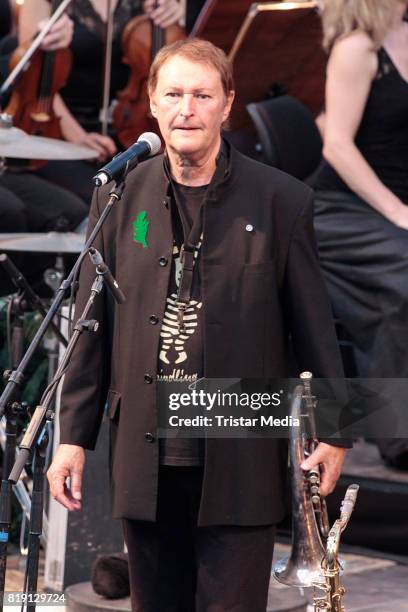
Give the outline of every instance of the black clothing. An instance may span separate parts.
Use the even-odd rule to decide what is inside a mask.
[[[10,196],[6,191],[12,193],[14,197],[19,199],[21,203],[17,209],[24,211],[25,222],[14,226],[14,229],[6,230],[2,227],[2,231],[22,232],[26,231],[39,232],[53,231],[58,228],[68,231],[73,231],[86,216],[88,212],[88,208],[80,199],[70,192],[47,181],[30,172],[16,173],[7,171],[0,176],[1,197],[6,203]],[[0,207],[4,206],[0,201]]]
[[[70,48],[72,52],[73,66],[66,84],[60,93],[71,113],[84,129],[89,132],[93,131],[101,132],[100,115],[103,99],[103,83],[105,39],[106,26],[98,12],[94,8],[90,0],[77,0],[68,7],[67,11],[74,23],[74,33]],[[73,192],[89,205],[91,200],[94,185],[92,178],[103,164],[97,161],[84,161],[51,161],[38,171],[39,175],[51,182]],[[141,2],[137,0],[118,0],[114,14],[114,20],[110,98],[112,99],[118,91],[126,86],[130,70],[122,61],[122,37],[123,29],[131,18],[141,12]]]
[[[0,40],[9,34],[12,26],[12,17],[10,4],[9,0],[0,0]]]
[[[18,44],[16,36],[10,33],[12,28],[12,14],[9,0],[0,0],[0,84],[7,78],[9,72],[10,56]],[[6,96],[5,99],[0,101],[3,107],[8,103],[8,99]]]
[[[0,185],[0,231],[5,233],[14,232],[24,232],[28,231],[28,227],[25,212],[25,207],[22,201],[14,194]],[[4,270],[0,265],[0,296],[6,295],[15,291],[15,287]],[[13,262],[19,267],[22,265],[23,254],[14,252],[11,256]]]
[[[205,3],[205,0],[187,0],[186,11],[186,30],[189,34],[193,28],[196,21]]]
[[[408,98],[408,84],[399,73],[385,49],[381,48],[378,53],[378,69],[377,74],[373,82],[361,122],[355,138],[355,143],[366,160],[382,182],[404,202],[408,205],[408,122],[407,118]],[[336,172],[328,163],[324,162],[313,187],[319,191],[341,191],[351,193],[350,189]]]
[[[407,272],[408,232],[395,226],[373,208],[351,192],[330,166],[326,164],[316,180],[315,225],[321,262],[335,312],[354,343],[357,369],[360,376],[383,377],[407,376],[408,372],[406,325],[408,313],[408,293]],[[382,181],[398,196],[408,204],[408,84],[398,72],[385,50],[381,48],[378,53],[379,65],[356,138],[357,146]]]
[[[225,526],[197,527],[203,475],[202,468],[160,467],[157,523],[123,520],[125,538],[128,549],[132,605],[132,610],[140,612],[205,612],[209,610],[247,612],[262,612],[266,610],[275,532],[274,525],[251,527]]]
[[[312,225],[312,192],[308,187],[276,169],[250,160],[231,148],[230,164],[223,179],[213,191],[210,187],[203,218],[202,276],[203,302],[204,373],[206,377],[279,378],[289,375],[289,333],[300,371],[310,370],[318,377],[342,377],[342,367],[325,287],[320,272]],[[161,265],[161,258],[172,259],[173,239],[168,177],[163,169],[163,156],[158,156],[141,164],[130,173],[122,200],[111,212],[94,244],[113,273],[126,297],[126,302],[116,307],[107,294],[95,302],[94,316],[101,323],[96,334],[81,336],[64,381],[60,415],[62,442],[93,449],[97,437],[106,399],[111,422],[113,514],[119,518],[155,521],[157,516],[159,450],[157,441],[156,380],[160,329],[165,310],[171,267]],[[205,471],[199,515],[199,525],[269,525],[280,520],[284,513],[284,483],[287,466],[286,445],[277,439],[228,439],[206,439]],[[87,259],[83,262],[76,308],[81,313],[94,277],[94,268]],[[90,227],[94,226],[111,185],[100,188],[91,208]],[[134,221],[141,216],[145,221],[143,236],[134,236]]]
[[[88,207],[78,198],[73,194],[44,180],[32,173],[14,173],[6,171],[0,178],[0,231],[5,233],[14,232],[46,232],[55,230],[68,231],[74,230],[88,214]],[[36,253],[21,253],[13,252],[9,255],[15,263],[22,271],[29,282],[35,286],[36,290],[48,296],[47,291],[42,282],[43,271],[55,264],[55,256]],[[12,288],[0,272],[0,294],[8,293]]]
[[[97,161],[79,160],[63,160],[53,161],[46,162],[48,163],[35,172],[37,175],[65,190],[72,192],[86,204],[88,213],[94,187],[93,178],[103,164]]]
[[[74,22],[74,33],[70,48],[73,54],[73,65],[67,83],[61,91],[62,96],[70,111],[82,126],[88,131],[99,131],[99,112],[102,106],[104,58],[106,27],[99,14],[94,8],[90,0],[78,0],[71,4],[67,11]],[[110,94],[112,99],[119,90],[126,86],[129,74],[129,69],[122,61],[122,35],[124,27],[131,18],[141,12],[141,3],[137,0],[118,0],[114,14],[114,24],[112,50],[112,62]]]
[[[329,165],[325,165],[316,181],[315,226],[321,263],[334,311],[353,343],[358,376],[364,377],[385,378],[407,377],[408,373],[408,255],[408,232],[396,226],[353,193]],[[356,138],[356,143],[362,154],[384,184],[404,202],[408,205],[408,84],[398,72],[384,48],[378,51],[378,71],[372,86]],[[386,439],[377,441],[383,456],[394,457],[407,448],[407,440]]]
[[[177,320],[176,296],[178,292],[180,268],[180,248],[185,242],[198,215],[202,218],[201,209],[208,186],[198,187],[190,187],[173,182],[172,186],[174,191],[171,204],[172,208],[174,241],[168,297],[161,333],[158,370],[158,381],[174,381],[181,380],[196,381],[203,376],[202,300],[201,295],[200,250],[195,261],[191,299],[190,304],[185,313],[186,332],[180,332]],[[160,441],[160,464],[178,466],[178,465],[191,466],[202,465],[204,461],[204,441],[196,438],[165,438]]]
[[[364,377],[408,377],[408,361],[407,357],[408,333],[408,232],[396,226],[355,195],[338,192],[317,192],[315,199],[315,226],[322,267],[335,313],[353,342],[358,375]]]
[[[28,226],[25,208],[24,204],[20,198],[11,191],[5,188],[0,183],[0,227],[2,233],[17,232],[28,232]]]

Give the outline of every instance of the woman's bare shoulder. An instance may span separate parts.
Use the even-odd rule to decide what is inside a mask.
[[[362,70],[367,71],[374,77],[378,66],[378,62],[375,45],[369,35],[363,31],[357,30],[349,34],[338,39],[333,47],[330,58],[330,63],[336,65],[339,69],[353,72]]]

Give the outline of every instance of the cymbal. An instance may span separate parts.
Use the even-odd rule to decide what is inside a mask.
[[[70,160],[89,159],[96,158],[99,154],[94,150],[89,147],[75,144],[62,140],[29,135],[20,128],[0,126],[0,157],[47,160]]]
[[[6,233],[0,234],[0,251],[42,252],[59,253],[80,253],[85,245],[85,235],[72,232],[51,232],[47,233]]]

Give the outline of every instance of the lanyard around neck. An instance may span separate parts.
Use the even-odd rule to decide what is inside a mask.
[[[226,169],[226,163],[225,156],[221,153],[214,175],[199,207],[199,209],[195,217],[190,231],[186,237],[185,224],[181,218],[183,228],[184,238],[184,242],[181,247],[180,255],[181,271],[181,276],[178,290],[176,303],[178,314],[178,325],[180,334],[185,331],[184,320],[184,314],[191,300],[194,274],[194,266],[197,259],[203,238],[203,213],[206,203],[212,196],[216,188],[224,176]],[[176,198],[175,189],[173,188],[174,197]]]

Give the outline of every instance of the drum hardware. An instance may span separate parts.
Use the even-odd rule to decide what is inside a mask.
[[[93,159],[97,158],[98,154],[95,150],[89,147],[75,144],[54,138],[46,138],[38,136],[33,136],[28,134],[19,128],[13,127],[11,116],[3,113],[0,116],[0,156],[4,169],[5,162],[4,158],[32,159],[55,160],[70,160]]]
[[[0,234],[0,251],[13,251],[28,252],[64,254],[73,254],[80,253],[85,243],[85,235],[72,232],[53,232],[44,233],[8,233]]]

